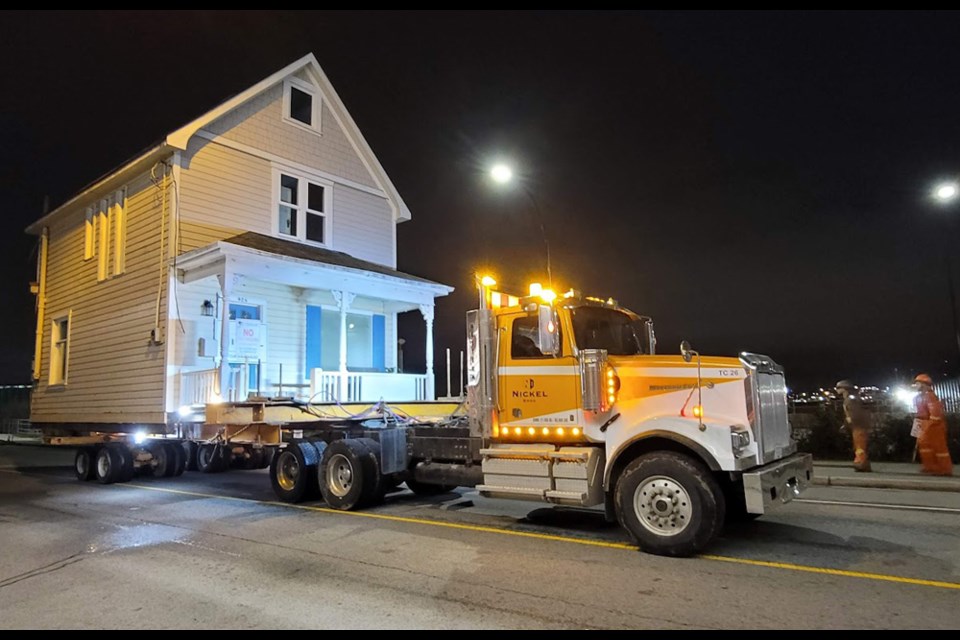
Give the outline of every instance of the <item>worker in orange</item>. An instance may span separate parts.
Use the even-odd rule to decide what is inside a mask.
[[[841,380],[836,385],[836,390],[843,396],[843,406],[845,417],[845,425],[851,432],[855,456],[853,465],[855,470],[861,472],[871,472],[871,467],[868,454],[868,449],[872,422],[870,413],[857,393],[855,385],[849,380]]]
[[[942,404],[933,390],[931,377],[925,373],[915,377],[914,386],[919,391],[914,400],[918,425],[917,447],[920,455],[923,473],[941,476],[952,476],[952,463],[947,444],[946,421]]]

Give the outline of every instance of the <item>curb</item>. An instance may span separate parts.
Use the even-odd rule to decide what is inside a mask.
[[[960,482],[945,480],[928,479],[924,480],[877,478],[837,476],[829,476],[823,477],[815,475],[812,480],[813,485],[826,486],[892,489],[950,492],[960,493]]]

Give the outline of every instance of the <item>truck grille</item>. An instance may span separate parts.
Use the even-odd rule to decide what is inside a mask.
[[[782,368],[767,357],[754,354],[741,354],[741,360],[747,367],[749,374],[745,381],[746,399],[752,429],[758,444],[759,459],[758,463],[765,464],[793,453],[796,447],[791,436],[791,429],[788,418],[785,380]]]

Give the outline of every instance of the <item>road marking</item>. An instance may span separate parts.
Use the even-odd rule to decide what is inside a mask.
[[[899,510],[910,510],[931,512],[960,513],[960,508],[909,505],[897,504],[889,504],[865,502],[824,500],[796,498],[792,502],[827,505],[866,507]]]
[[[438,521],[430,519],[359,511],[344,511],[330,508],[212,494],[176,489],[130,484],[116,484],[112,486],[213,499],[217,499],[295,509],[337,515],[359,517],[393,522],[440,527],[444,528],[560,542],[612,549],[638,551],[637,547],[632,544],[514,530],[495,527]],[[783,570],[923,586],[954,590],[960,590],[960,583],[904,577],[793,564],[714,555],[701,555],[697,558],[714,561]]]

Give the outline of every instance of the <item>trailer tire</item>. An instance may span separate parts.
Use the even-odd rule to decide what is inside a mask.
[[[723,492],[711,472],[694,459],[679,453],[663,451],[645,454],[629,462],[617,480],[614,501],[619,522],[634,538],[642,551],[658,555],[681,557],[692,555],[705,549],[721,531],[724,520],[725,504]]]
[[[251,470],[261,469],[263,460],[263,449],[250,448],[250,457],[245,459],[244,469]]]
[[[176,457],[166,443],[162,442],[155,442],[150,445],[148,449],[153,457],[155,463],[152,467],[154,476],[159,477],[169,477],[173,475],[176,462]]]
[[[185,472],[187,465],[187,455],[180,443],[166,443],[166,445],[170,450],[172,458],[175,462],[172,470],[171,477],[179,477]]]
[[[271,462],[270,471],[271,484],[275,494],[281,501],[289,503],[297,503],[315,497],[317,492],[317,478],[318,456],[317,451],[311,443],[303,441],[293,441],[275,455]]]
[[[197,471],[197,454],[198,446],[196,442],[190,441],[184,441],[182,444],[182,448],[184,452],[186,465],[184,469],[191,471]]]
[[[266,469],[270,467],[277,450],[277,447],[273,446],[264,446],[262,450],[262,458],[261,462],[260,469]]]
[[[135,474],[134,456],[132,451],[125,445],[117,443],[112,445],[106,445],[118,452],[121,462],[120,469],[115,481],[121,483],[130,481],[134,478]]]
[[[216,473],[224,470],[229,466],[230,456],[229,450],[226,446],[219,444],[204,443],[199,446],[197,452],[197,466],[198,470],[204,473]]]
[[[379,484],[373,474],[377,465],[370,460],[376,456],[365,444],[356,439],[345,439],[332,442],[325,449],[319,465],[318,476],[320,491],[328,506],[341,510],[352,510],[363,506],[374,496]]]
[[[77,479],[81,481],[87,481],[92,480],[95,476],[95,450],[85,447],[77,450],[75,458],[74,467]]]
[[[94,471],[97,481],[101,484],[111,484],[117,481],[123,465],[123,461],[117,449],[109,446],[103,446],[96,449],[96,453],[94,457]]]
[[[421,482],[409,477],[406,481],[407,486],[415,495],[427,497],[439,495],[452,492],[456,487],[453,485],[439,485]]]

